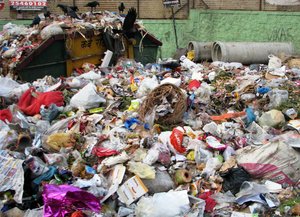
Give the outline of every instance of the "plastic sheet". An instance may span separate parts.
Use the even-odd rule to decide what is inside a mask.
[[[71,186],[67,185],[55,185],[45,184],[43,191],[43,200],[45,204],[44,207],[44,217],[57,217],[64,216],[73,212],[77,210],[90,210],[98,213],[101,209],[99,200],[93,195],[76,187]]]
[[[183,215],[188,212],[190,208],[189,203],[188,194],[187,196],[187,191],[171,191],[167,193],[157,193],[152,196],[154,197],[143,197],[138,203],[136,209],[136,213],[135,213],[137,217],[162,217],[160,216],[168,217],[172,217],[180,215]]]

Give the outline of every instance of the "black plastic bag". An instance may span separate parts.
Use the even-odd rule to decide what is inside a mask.
[[[223,189],[225,192],[230,191],[234,194],[234,195],[240,191],[240,187],[244,181],[250,181],[251,179],[251,177],[249,173],[242,168],[240,167],[236,168],[233,168],[229,169],[229,171],[223,174],[221,174],[221,176],[224,180],[223,185]]]

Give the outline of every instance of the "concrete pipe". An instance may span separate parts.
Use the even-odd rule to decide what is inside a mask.
[[[243,64],[247,64],[258,63],[264,64],[268,63],[268,57],[270,54],[277,55],[284,54],[289,55],[293,55],[293,47],[291,43],[269,42],[214,42],[211,50],[212,54],[212,61],[235,62],[239,62]]]
[[[207,61],[211,61],[212,58],[211,53],[212,55],[211,51],[213,43],[214,42],[204,42],[190,41],[188,44],[188,51],[194,50],[195,56],[193,60],[194,62]]]

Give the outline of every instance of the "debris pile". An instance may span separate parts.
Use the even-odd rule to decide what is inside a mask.
[[[217,62],[198,64],[183,56],[178,60],[169,59],[143,65],[130,59],[120,58],[114,67],[100,67],[89,64],[89,70],[80,74],[76,71],[71,77],[61,78],[45,77],[30,83],[19,82],[7,77],[0,77],[1,88],[0,120],[0,155],[1,161],[0,173],[1,211],[8,216],[55,216],[139,216],[143,217],[178,216],[299,216],[300,142],[300,107],[299,102],[300,68],[296,60],[276,61],[271,55],[269,65],[255,64],[245,66],[240,63]],[[27,51],[19,49],[24,45],[14,46],[19,40],[2,39],[2,43],[6,40],[7,49],[1,56],[14,49],[9,59],[16,63]],[[104,28],[105,24],[90,22],[94,29]],[[35,45],[30,44],[28,49]]]

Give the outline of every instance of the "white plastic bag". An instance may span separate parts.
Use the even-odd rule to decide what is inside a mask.
[[[20,85],[20,84],[10,78],[4,77],[0,77],[0,86],[1,84],[0,92],[0,96],[7,97],[5,98],[10,98],[14,96],[20,97],[22,93],[28,89],[29,87],[29,85],[27,84]]]
[[[51,24],[45,27],[41,32],[41,38],[44,40],[52,36],[56,35],[63,34],[63,29],[58,25],[60,24],[53,23],[55,24]]]
[[[96,87],[93,83],[89,83],[76,94],[71,98],[70,103],[71,106],[77,108],[81,108],[88,109],[98,107],[100,103],[105,103],[106,101],[105,99],[98,95],[96,91]]]
[[[186,190],[182,191],[172,191],[165,193],[157,193],[152,196],[154,197],[145,197],[141,198],[139,202],[137,203],[136,212],[136,216],[139,217],[165,217],[184,216],[190,209],[189,200],[188,195]]]
[[[140,98],[147,95],[147,94],[159,85],[157,78],[154,75],[152,78],[146,77],[141,83],[138,89],[136,94],[138,98]]]
[[[90,71],[79,76],[76,78],[82,78],[90,80],[94,80],[102,78],[101,77],[101,75],[92,70],[93,71]]]
[[[282,62],[281,59],[274,55],[270,55],[268,56],[269,60],[268,67],[269,70],[273,70],[281,67],[282,66]]]

